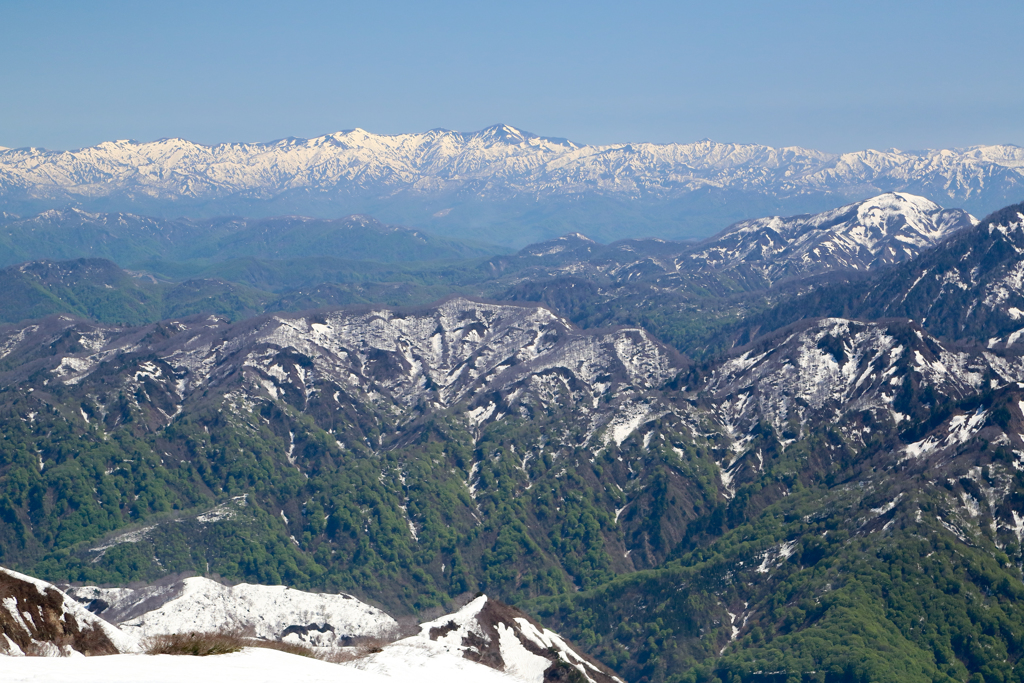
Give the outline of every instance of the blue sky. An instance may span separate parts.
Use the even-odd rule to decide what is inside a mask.
[[[149,140],[175,136],[206,143],[304,137],[357,127],[380,133],[415,132],[437,127],[469,131],[500,122],[585,143],[722,141],[807,146],[835,152],[862,149],[946,147],[996,143],[1024,144],[1024,1],[844,2],[765,1],[669,2],[359,2],[69,2],[0,0],[0,145],[75,148],[113,139]]]

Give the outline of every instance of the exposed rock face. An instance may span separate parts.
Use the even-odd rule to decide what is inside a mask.
[[[12,571],[0,568],[0,653],[10,655],[61,656],[104,655],[135,651],[139,648],[137,640],[90,613],[67,595],[52,585]]]
[[[794,431],[798,434],[804,425],[837,421],[849,414],[868,410],[897,424],[908,418],[899,412],[897,396],[912,376],[945,397],[956,400],[978,392],[987,384],[994,386],[1024,379],[1024,367],[1018,357],[998,355],[975,347],[959,348],[931,337],[909,322],[867,323],[835,318],[828,318],[788,327],[717,368],[707,385],[723,423],[737,434],[749,433],[760,420],[765,420],[780,433]]]

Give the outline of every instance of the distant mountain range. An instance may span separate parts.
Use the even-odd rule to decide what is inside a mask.
[[[126,213],[91,213],[78,209],[49,210],[27,218],[0,217],[0,266],[40,259],[107,258],[126,266],[149,260],[213,262],[251,258],[276,259],[317,256],[327,258],[385,263],[419,260],[447,260],[488,256],[505,251],[492,245],[473,244],[442,238],[413,229],[384,224],[368,216],[354,215],[332,220],[293,216],[267,218],[163,219]]]
[[[0,150],[0,210],[26,216],[47,209],[75,206],[92,211],[126,211],[162,216],[270,215],[296,213],[326,217],[362,213],[446,235],[520,246],[579,229],[602,241],[649,236],[677,239],[703,237],[733,222],[763,215],[814,212],[888,191],[907,191],[980,214],[1017,200],[1024,189],[1024,147],[1002,145],[910,152],[895,150],[833,154],[801,148],[717,143],[582,145],[498,125],[471,134],[435,129],[421,134],[375,135],[359,129],[308,139],[289,138],[269,143],[243,143],[206,146],[175,138],[146,143],[122,140],[73,151],[50,151],[33,148]]]

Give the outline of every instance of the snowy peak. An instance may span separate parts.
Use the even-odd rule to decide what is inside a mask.
[[[959,231],[979,223],[963,209],[945,209],[922,196],[893,192],[817,214],[787,217],[773,216],[739,222],[701,244],[655,239],[625,239],[604,246],[576,233],[527,246],[512,256],[495,257],[490,263],[495,271],[517,275],[521,282],[558,277],[627,286],[652,283],[660,290],[692,287],[698,282],[714,291],[725,291],[737,278],[748,287],[766,287],[781,279],[813,276],[836,270],[861,271],[905,261],[941,243]],[[523,295],[526,300],[536,300],[536,289]]]
[[[976,225],[978,221],[964,210],[945,209],[925,198],[904,193],[887,193],[873,198],[814,215],[762,218],[738,223],[706,242],[690,257],[695,265],[718,268],[743,267],[754,269],[773,281],[786,276],[812,274],[838,268],[866,270],[911,259],[925,249],[933,247],[957,231]]]
[[[74,600],[51,584],[0,567],[0,654],[16,656],[64,656],[103,655],[139,651],[139,641],[90,613]]]
[[[975,228],[963,231],[918,258],[898,268],[872,291],[866,302],[872,315],[879,317],[905,317],[920,320],[934,334],[956,339],[974,339],[992,347],[1017,347],[1024,327],[1024,238],[1024,205],[1018,204],[1003,209],[987,217]]]
[[[502,124],[497,124],[474,133],[467,134],[466,137],[499,142],[515,144],[521,144],[537,136],[519,130],[513,127]]]
[[[570,151],[580,148],[578,145],[564,138],[554,138],[538,135],[504,124],[497,124],[477,132],[461,134],[468,140],[478,140],[507,145],[541,147],[546,149]]]
[[[535,683],[550,681],[584,681],[588,683],[623,683],[608,668],[586,655],[555,633],[539,625],[524,613],[499,601],[481,595],[455,613],[421,624],[419,634],[389,645],[359,667],[368,670],[389,671],[389,661],[401,653],[416,649],[452,655],[488,666],[521,681]]]

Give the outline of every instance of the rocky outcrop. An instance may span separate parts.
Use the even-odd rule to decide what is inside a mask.
[[[0,653],[15,656],[26,655],[43,656],[106,655],[139,650],[138,641],[91,613],[53,585],[0,567]]]

